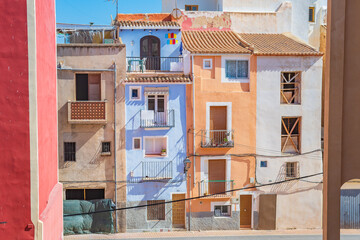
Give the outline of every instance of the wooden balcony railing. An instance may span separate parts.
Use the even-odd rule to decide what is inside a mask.
[[[68,104],[68,122],[71,124],[106,124],[107,122],[107,110],[106,112],[107,102],[105,101],[69,101]]]

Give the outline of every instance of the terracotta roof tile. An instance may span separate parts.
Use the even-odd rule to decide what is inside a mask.
[[[251,51],[246,47],[248,47],[235,32],[231,31],[183,31],[182,34],[182,42],[185,48],[192,53],[251,53]]]
[[[152,21],[154,22],[149,21],[145,22],[146,21],[118,21],[117,25],[118,24],[121,27],[173,27],[180,28],[180,26],[177,22],[165,21]]]
[[[294,37],[289,37],[283,34],[264,34],[244,33],[240,33],[239,35],[243,41],[249,44],[254,50],[254,55],[273,55],[306,56],[320,56],[323,54],[317,51],[308,45],[299,41],[294,39]]]
[[[173,18],[171,14],[118,14],[116,20],[117,20],[117,24],[121,27],[175,27],[180,28],[180,26]]]
[[[191,83],[192,81],[190,75],[178,74],[161,75],[153,76],[147,76],[136,74],[128,74],[126,78],[125,83]]]

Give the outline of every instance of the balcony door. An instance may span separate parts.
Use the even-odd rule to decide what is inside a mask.
[[[76,74],[76,100],[79,101],[100,101],[101,99],[101,74]]]
[[[208,175],[209,185],[208,183],[209,189],[209,194],[213,194],[220,193],[224,192],[226,189],[225,185],[226,173],[226,160],[222,159],[220,160],[209,160],[208,163]]]
[[[146,70],[160,70],[160,39],[154,36],[144,36],[140,41],[140,57],[141,59],[145,58],[145,66]]]
[[[224,143],[226,141],[224,141],[227,137],[227,107],[225,106],[211,106],[210,109],[210,131],[209,136],[211,141],[212,141],[211,145],[220,145]]]
[[[165,95],[148,95],[147,98],[147,110],[153,112],[153,118],[154,124],[162,126],[164,126],[167,124],[167,120]]]

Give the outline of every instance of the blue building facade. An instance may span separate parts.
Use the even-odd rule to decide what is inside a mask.
[[[185,228],[185,206],[181,206],[174,212],[171,204],[161,204],[174,199],[185,198],[186,194],[186,180],[183,163],[187,156],[186,99],[186,84],[191,83],[190,77],[183,74],[183,65],[181,53],[181,38],[180,25],[175,30],[173,26],[169,29],[163,26],[159,29],[155,28],[152,23],[145,23],[144,29],[130,28],[127,21],[127,26],[122,28],[120,23],[119,37],[126,46],[127,58],[127,77],[125,81],[125,121],[126,153],[127,191],[127,207],[149,204],[160,204],[146,207],[130,209],[126,211],[127,231],[166,231],[175,228]]]

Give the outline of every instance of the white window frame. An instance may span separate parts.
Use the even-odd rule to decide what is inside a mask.
[[[132,149],[134,150],[141,150],[142,148],[142,141],[141,137],[133,137],[132,140]],[[140,147],[138,148],[139,149],[135,148],[134,140],[135,140],[138,139],[140,140]]]
[[[150,110],[148,108],[148,102],[149,96],[153,96],[154,95],[155,97],[155,108],[154,112],[158,112],[158,96],[160,95],[164,95],[164,112],[166,113],[168,110],[168,100],[169,96],[168,94],[149,94],[148,96],[148,93],[145,97],[145,102],[146,110]]]
[[[129,99],[132,101],[141,101],[142,99],[142,97],[141,86],[130,86],[129,89],[130,90],[129,93]],[[133,90],[136,89],[138,90],[138,98],[133,98],[132,95],[132,90]]]
[[[169,147],[168,140],[168,136],[164,135],[165,136],[144,136],[143,151],[144,157],[147,157],[146,150],[146,139],[161,138],[165,138],[166,146],[166,154],[165,156],[161,156],[161,155],[155,157],[167,157],[169,153]]]
[[[220,217],[215,216],[215,213],[214,215],[215,218],[227,218],[232,217],[232,212],[234,208],[235,210],[235,205],[230,202],[232,201],[225,201],[221,202],[211,202],[211,212],[215,212],[215,206],[230,206],[228,205],[232,206],[230,208],[230,216],[218,216]]]
[[[233,82],[240,83],[249,83],[250,81],[250,63],[251,65],[250,59],[250,55],[236,55],[234,56],[226,55],[221,57],[221,82],[224,83],[235,83]],[[229,60],[241,61],[245,60],[248,61],[248,77],[246,78],[227,78],[226,75],[226,61],[228,61]]]
[[[230,204],[227,204],[223,205],[214,205],[214,212],[213,210],[214,214],[214,217],[217,218],[222,218],[220,217],[226,218],[230,218],[232,215],[232,205]],[[230,207],[230,210],[229,215],[227,215],[215,216],[215,207],[222,207],[220,208],[225,207]]]
[[[213,67],[213,63],[212,59],[203,59],[203,69],[212,69]],[[210,64],[210,67],[206,67],[206,64],[207,60]]]

